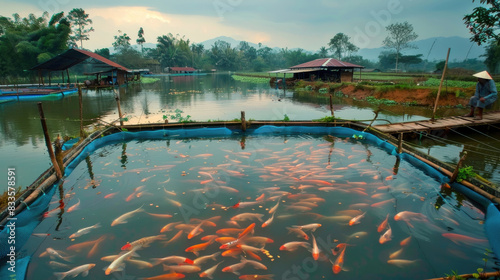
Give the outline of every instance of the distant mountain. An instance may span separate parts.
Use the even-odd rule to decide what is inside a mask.
[[[412,55],[423,54],[422,59],[427,59],[430,61],[442,61],[446,59],[448,48],[450,48],[450,54],[449,61],[452,62],[456,61],[459,62],[466,59],[478,58],[485,53],[485,46],[479,46],[475,43],[473,43],[467,38],[455,36],[456,37],[435,37],[416,41],[411,43],[417,47],[416,49],[406,49],[402,51],[402,55]],[[383,47],[377,48],[369,48],[361,49],[355,54],[361,56],[366,59],[373,61],[378,61],[378,57],[382,51],[388,51],[388,49]]]
[[[241,41],[234,39],[230,37],[224,36],[220,36],[215,38],[200,42],[204,47],[206,49],[204,50],[211,49],[215,42],[220,40],[228,42],[231,46],[233,48],[238,47]],[[259,48],[258,44],[250,42],[248,42],[249,46],[257,49]]]

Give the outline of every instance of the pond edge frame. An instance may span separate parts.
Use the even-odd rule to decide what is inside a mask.
[[[233,130],[242,130],[242,136],[245,132],[241,127],[250,128],[260,127],[265,125],[282,126],[292,126],[347,127],[356,130],[369,132],[379,138],[384,140],[398,148],[401,144],[401,151],[410,155],[427,164],[446,176],[451,178],[455,167],[449,164],[440,161],[415,149],[404,142],[398,144],[398,139],[391,135],[379,131],[368,125],[356,121],[344,120],[337,120],[333,122],[303,121],[281,121],[263,120],[255,121],[251,121],[245,121],[244,125],[238,121],[206,122],[168,123],[126,125],[122,126],[109,126],[94,132],[71,148],[67,154],[63,157],[63,170],[81,153],[88,144],[101,137],[124,131],[135,132],[156,130],[206,128],[224,127]],[[53,165],[43,173],[35,180],[15,202],[15,216],[28,207],[39,197],[45,194],[48,189],[59,182],[56,175]],[[500,190],[493,184],[489,182],[480,181],[474,178],[469,181],[462,180],[460,183],[474,192],[488,199],[500,210]],[[7,205],[0,214],[0,231],[4,228],[9,216],[9,211]]]

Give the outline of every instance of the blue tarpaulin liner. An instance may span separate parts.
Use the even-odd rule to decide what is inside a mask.
[[[398,154],[395,146],[388,142],[377,137],[372,134],[344,127],[322,127],[288,126],[284,127],[270,126],[263,126],[256,129],[250,129],[246,131],[246,135],[279,135],[312,134],[321,135],[330,134],[337,137],[350,138],[369,143],[385,150],[390,154],[399,157],[420,169],[428,175],[434,178],[441,183],[445,183],[450,180],[437,170],[413,156],[405,153]],[[160,130],[136,132],[121,132],[99,138],[87,145],[79,155],[66,168],[65,176],[69,175],[79,163],[95,151],[104,146],[125,141],[136,140],[151,140],[193,137],[207,138],[212,137],[225,137],[242,133],[239,131],[233,131],[227,128],[201,128],[195,129]],[[453,187],[484,207],[486,213],[485,230],[495,255],[500,258],[500,211],[491,201],[460,184],[452,183]],[[39,198],[31,205],[29,210],[25,210],[17,216],[19,222],[16,226],[16,249],[21,247],[28,239],[34,229],[38,225],[40,216],[47,207],[55,188],[51,192]],[[5,257],[8,252],[9,248],[4,241],[0,246],[0,254]],[[9,228],[5,228],[0,234],[0,240],[7,240]],[[24,279],[24,271],[22,277],[16,279]],[[0,273],[0,279],[5,279]]]
[[[14,234],[15,238],[15,244],[9,244],[7,240],[11,232],[9,226],[8,228],[9,222],[6,226],[0,233],[0,256],[3,256],[0,260],[4,266],[0,266],[0,279],[15,279],[19,280],[24,279],[26,270],[30,259],[30,257],[15,260],[15,274],[6,269],[9,267],[7,255],[10,254],[10,247],[14,245],[17,254],[23,246],[28,240],[34,230],[40,222],[40,217],[46,210],[51,199],[56,189],[53,185],[50,190],[50,191],[41,196],[37,199],[27,208],[15,216],[16,220],[12,220],[15,222],[15,230]],[[14,274],[14,278],[9,277]]]

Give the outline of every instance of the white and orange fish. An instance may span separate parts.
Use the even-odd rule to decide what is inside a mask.
[[[69,238],[74,238],[79,237],[90,232],[93,229],[99,228],[100,227],[100,223],[98,223],[92,226],[80,229],[76,232],[70,235]]]
[[[392,230],[390,226],[389,224],[387,230],[384,234],[380,236],[379,241],[380,244],[383,244],[387,242],[392,240]]]
[[[317,245],[316,240],[313,234],[311,232],[312,240],[312,255],[314,260],[318,260],[320,252],[320,251]]]
[[[89,274],[89,270],[96,266],[92,263],[89,264],[87,264],[76,267],[68,271],[64,272],[58,272],[54,273],[54,276],[58,279],[56,280],[61,280],[69,276],[73,278],[74,278],[81,274],[82,278],[88,275]]]
[[[202,278],[207,277],[205,278],[213,279],[213,275],[215,272],[217,268],[223,261],[220,262],[208,269],[199,274],[200,277]]]
[[[352,226],[356,224],[359,224],[361,219],[365,216],[366,212],[365,212],[361,214],[352,218],[349,222],[349,226]]]
[[[114,220],[113,221],[110,226],[114,226],[120,224],[127,223],[127,219],[131,218],[134,215],[140,212],[144,211],[144,210],[141,205],[141,207],[138,208],[132,211],[126,213],[120,216]]]

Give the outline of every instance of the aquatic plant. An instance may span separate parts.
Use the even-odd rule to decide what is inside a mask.
[[[458,175],[456,181],[459,182],[464,181],[462,180],[467,180],[471,178],[476,176],[476,174],[473,170],[473,167],[471,166],[465,166],[467,167],[459,168]]]
[[[189,122],[193,122],[193,120],[189,119],[192,117],[189,115],[185,116],[185,117],[181,115],[184,113],[183,111],[179,109],[175,109],[175,111],[171,111],[165,115],[163,115],[163,119],[165,120],[169,119],[176,120],[179,122],[184,123]]]
[[[258,83],[256,84],[263,83],[268,83],[270,82],[270,78],[257,77],[243,76],[235,75],[230,76],[235,80],[237,81],[251,83]]]
[[[290,119],[287,115],[286,113],[284,116],[284,117],[283,121],[286,122],[290,121]]]
[[[142,77],[141,76],[140,82],[144,84],[154,83],[160,81],[160,78],[143,77]]]
[[[320,88],[318,92],[321,94],[325,94],[329,92],[329,89],[327,88]]]
[[[393,105],[397,105],[398,103],[396,101],[392,100],[384,99],[385,98],[379,99],[378,99],[373,96],[367,96],[365,100],[370,103],[375,104]]]
[[[326,116],[320,119],[315,119],[312,121],[323,122],[333,122],[338,118],[336,118],[333,116]]]

